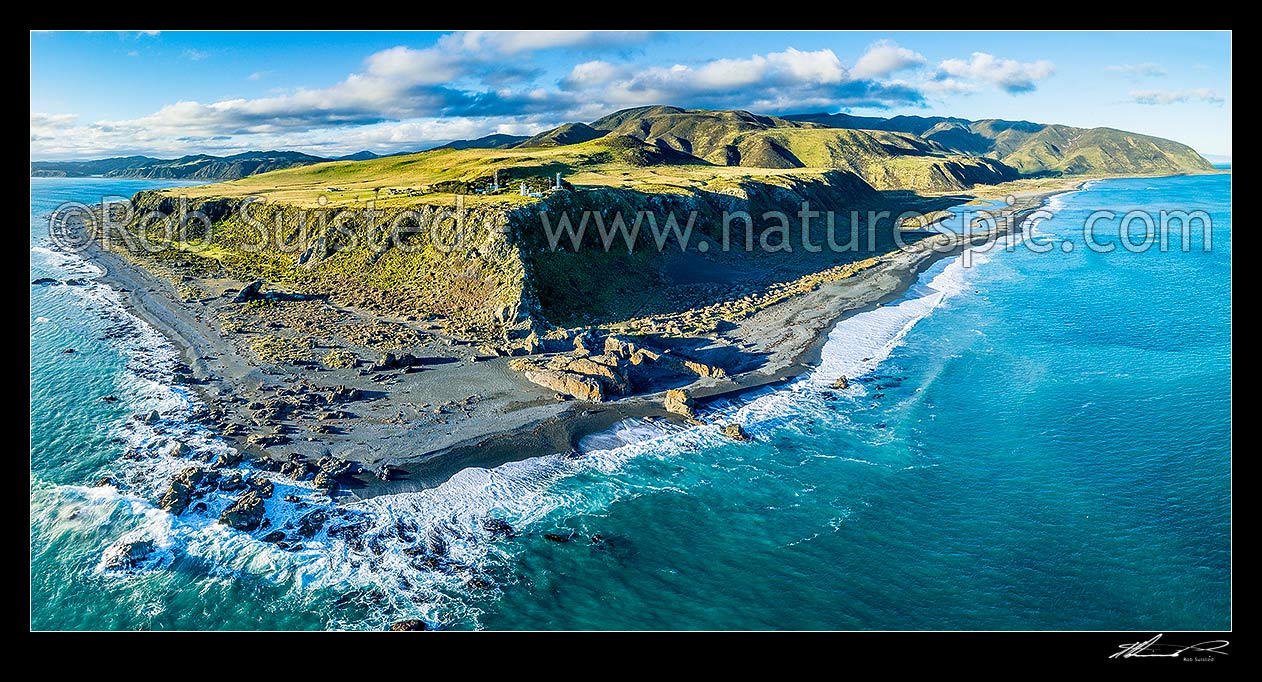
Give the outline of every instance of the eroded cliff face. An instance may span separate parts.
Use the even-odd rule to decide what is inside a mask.
[[[753,179],[741,178],[721,188],[654,188],[653,192],[613,189],[556,192],[539,204],[516,211],[510,216],[515,242],[522,251],[528,273],[531,304],[548,323],[567,327],[607,323],[648,315],[677,313],[725,297],[739,297],[743,289],[763,286],[867,256],[860,253],[815,253],[802,249],[799,212],[805,208],[819,214],[811,225],[812,243],[824,244],[827,212],[835,212],[833,223],[839,236],[847,232],[851,212],[881,206],[885,198],[856,176],[842,170],[819,174],[782,174]],[[789,227],[778,232],[779,219],[765,217],[770,212],[783,214]],[[888,242],[888,234],[883,234],[876,246]]]
[[[524,307],[526,272],[520,249],[512,243],[506,210],[500,207],[477,207],[420,205],[367,209],[329,208],[309,209],[262,201],[211,198],[184,202],[160,192],[146,190],[132,198],[133,215],[124,228],[132,235],[147,234],[149,243],[163,246],[151,253],[121,239],[114,242],[141,260],[173,266],[196,276],[226,276],[242,280],[259,279],[304,293],[329,296],[334,303],[357,306],[390,315],[446,318],[456,330],[467,335],[493,337],[530,329],[532,311]],[[153,216],[182,216],[187,218],[167,224]],[[168,231],[175,239],[163,239]]]
[[[757,180],[741,179],[716,189],[658,187],[648,191],[609,189],[560,190],[535,203],[464,206],[458,197],[449,205],[420,204],[369,209],[328,208],[308,209],[265,201],[218,198],[185,200],[155,190],[133,196],[131,217],[114,231],[113,248],[129,251],[135,260],[185,275],[260,280],[306,294],[328,295],[335,304],[358,306],[392,316],[445,318],[454,332],[489,339],[515,339],[553,326],[608,321],[641,313],[690,306],[698,296],[713,298],[722,291],[701,291],[678,272],[696,265],[723,281],[766,266],[771,255],[806,268],[815,267],[812,254],[746,252],[749,233],[739,219],[727,236],[731,250],[723,251],[723,215],[743,211],[758,220],[766,211],[781,211],[791,219],[806,203],[812,210],[846,212],[878,205],[882,196],[852,173],[838,171],[811,175],[779,175]],[[628,232],[616,229],[619,215]]]

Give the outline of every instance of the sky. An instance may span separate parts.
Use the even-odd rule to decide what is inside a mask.
[[[167,158],[195,153],[228,154],[249,150],[286,149],[329,157],[365,150],[382,153],[417,150],[492,133],[533,134],[569,121],[590,121],[619,109],[650,104],[747,110],[763,114],[838,112],[878,116],[909,115],[1015,119],[1087,127],[1106,126],[1173,139],[1213,156],[1231,156],[1231,34],[1227,32],[668,32],[550,31],[363,32],[237,32],[127,31],[31,33],[31,159],[82,159],[139,154]]]

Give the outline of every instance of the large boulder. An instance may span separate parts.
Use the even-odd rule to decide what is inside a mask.
[[[616,335],[612,335],[605,338],[603,350],[605,354],[615,356],[624,359],[631,359],[640,348],[637,344],[626,337]]]
[[[261,290],[264,283],[260,280],[256,280],[244,286],[233,299],[233,303],[245,303],[261,297]]]
[[[420,360],[410,353],[396,353],[393,351],[386,351],[374,366],[373,369],[382,370],[408,368],[421,363]]]
[[[679,389],[671,389],[666,392],[664,402],[664,406],[667,411],[673,413],[692,419],[696,419],[696,414],[691,396],[685,390]]]
[[[630,386],[627,376],[618,366],[617,358],[612,356],[592,356],[569,358],[561,356],[552,359],[546,366],[550,369],[588,376],[593,378],[603,386],[605,395],[624,395],[630,392]]]
[[[190,466],[183,469],[173,477],[166,490],[159,500],[159,507],[175,514],[180,514],[186,509],[193,498],[205,489],[218,483],[219,476],[218,472],[200,468],[196,466]]]
[[[750,440],[750,437],[740,424],[734,423],[723,427],[721,431],[724,435],[734,440],[742,442]]]
[[[601,402],[606,398],[604,386],[595,378],[575,373],[544,368],[526,369],[523,374],[528,380],[539,385],[575,399],[593,402]]]
[[[390,627],[390,631],[424,631],[428,629],[427,623],[419,619],[407,619],[392,623]]]
[[[279,473],[283,476],[298,481],[304,480],[310,472],[310,465],[303,459],[299,456],[295,455],[281,466]]]
[[[255,490],[250,490],[245,493],[228,507],[220,517],[220,522],[238,530],[249,531],[257,529],[263,521],[265,510],[265,498]]]
[[[658,365],[683,373],[690,373],[700,377],[725,379],[729,376],[723,368],[714,366],[675,354],[663,353],[653,361]]]
[[[331,476],[336,477],[347,473],[352,469],[352,464],[348,461],[332,455],[328,455],[317,460],[316,466],[323,472]]]
[[[151,540],[134,540],[114,544],[105,551],[102,565],[104,569],[109,570],[123,571],[135,569],[152,555],[155,550],[155,543]]]

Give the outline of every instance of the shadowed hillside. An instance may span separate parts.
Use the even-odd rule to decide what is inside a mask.
[[[1150,174],[1192,172],[1212,170],[1212,165],[1188,146],[1174,141],[1108,128],[1083,129],[1064,125],[990,119],[977,121],[940,117],[858,117],[845,114],[805,114],[784,117],[797,122],[818,124],[838,128],[911,132],[950,151],[996,159],[1022,173],[1105,174]]]

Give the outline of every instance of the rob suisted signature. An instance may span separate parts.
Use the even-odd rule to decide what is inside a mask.
[[[1213,660],[1213,654],[1228,655],[1222,649],[1230,643],[1225,640],[1212,640],[1190,645],[1178,645],[1158,643],[1163,635],[1159,634],[1145,641],[1119,645],[1119,650],[1111,655],[1109,659],[1124,658],[1181,658],[1187,653],[1187,660],[1208,661]],[[1209,654],[1206,656],[1200,656],[1196,654]]]

